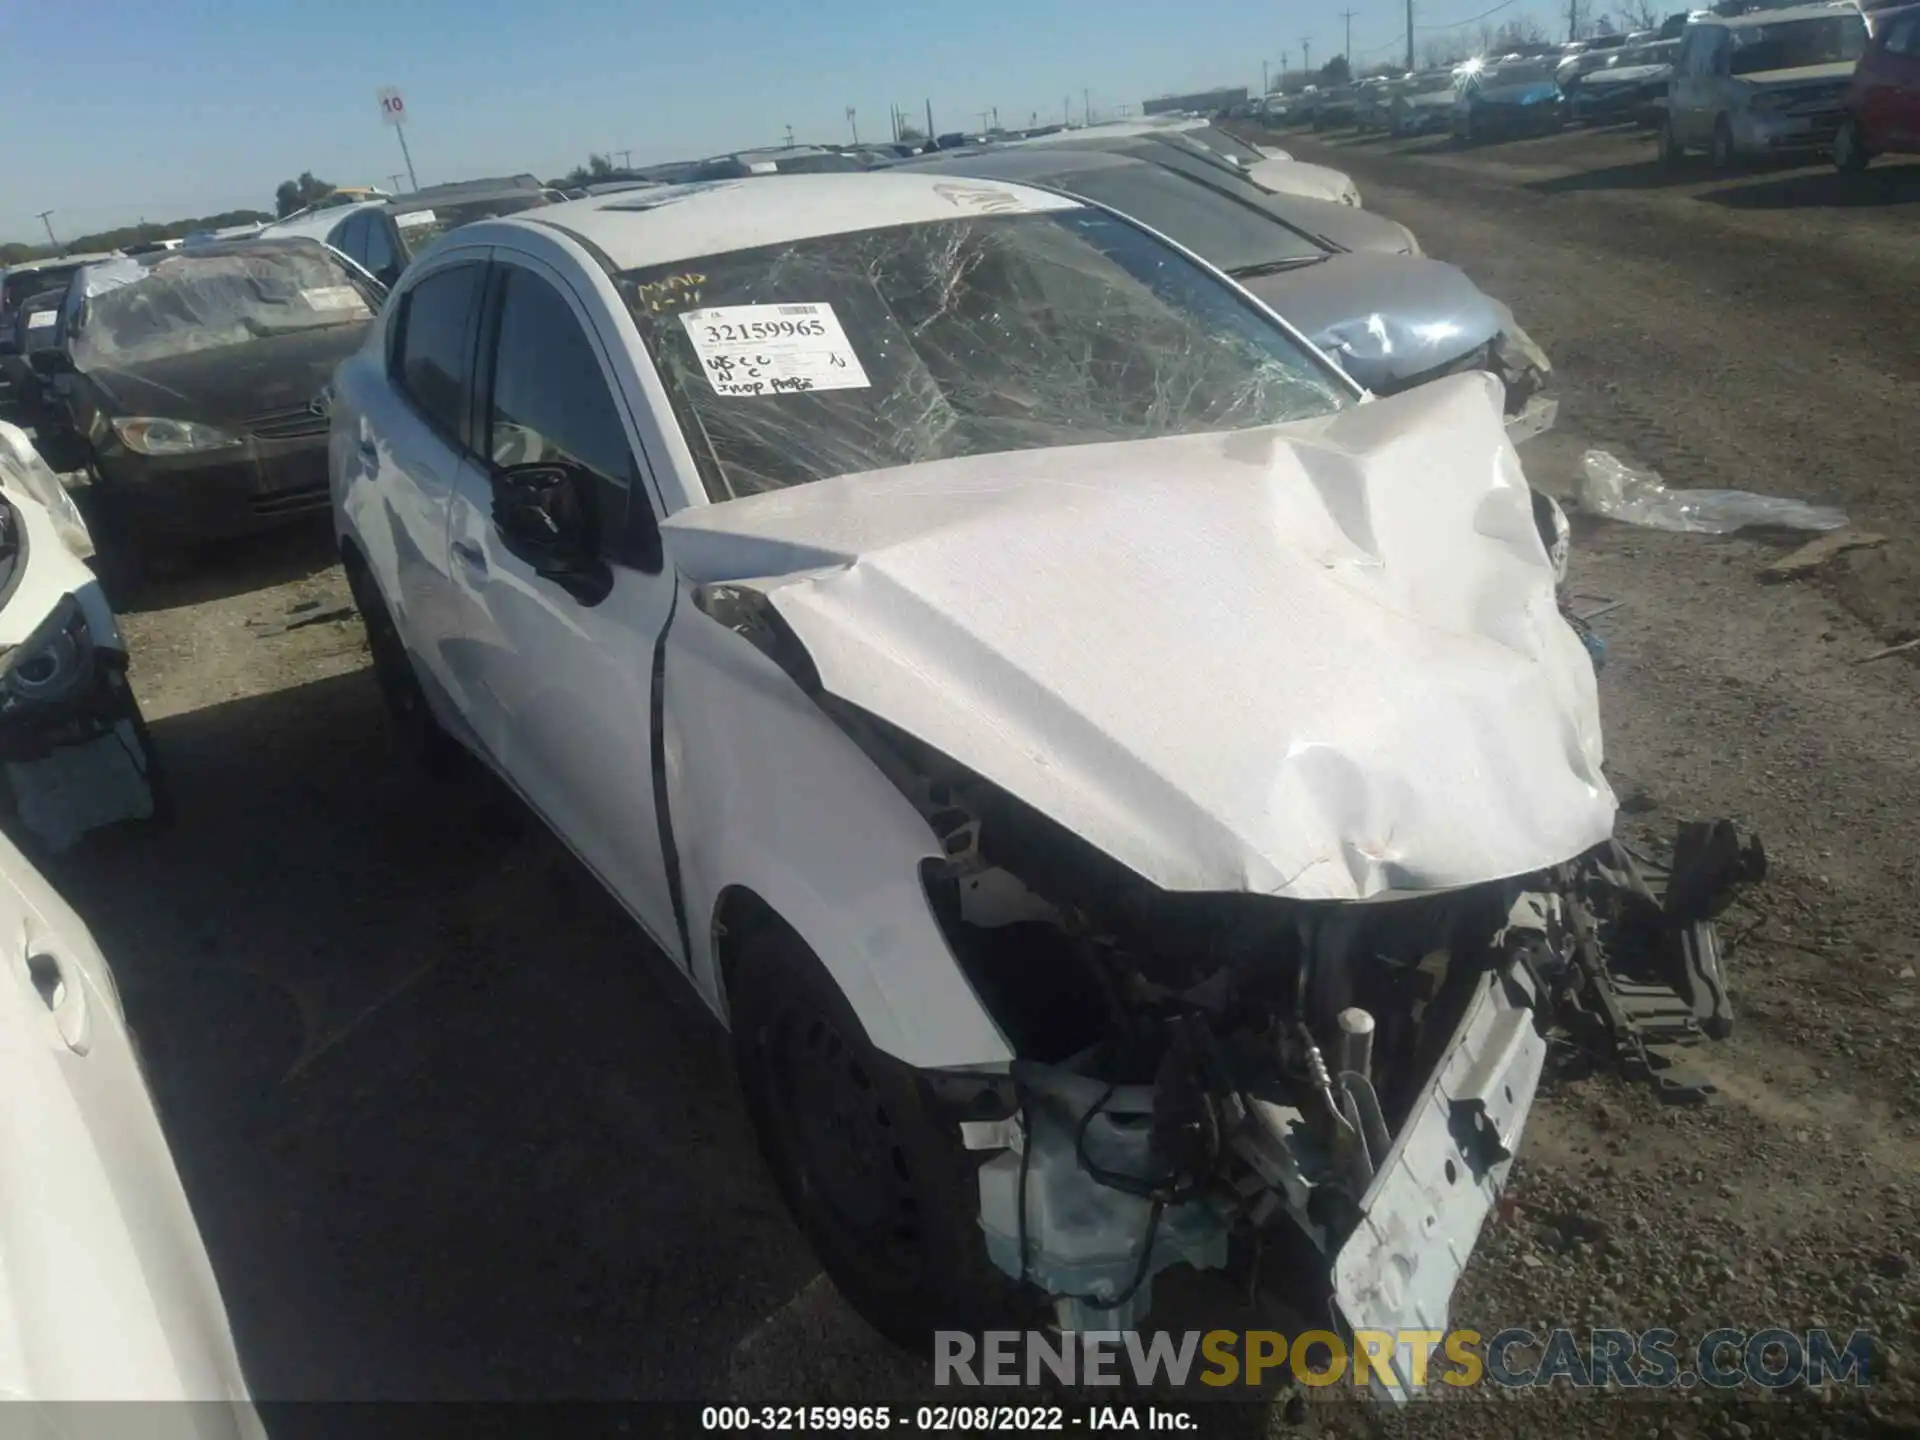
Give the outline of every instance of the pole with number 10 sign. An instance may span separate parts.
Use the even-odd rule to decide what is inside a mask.
[[[406,162],[410,184],[415,191],[419,188],[405,137],[405,123],[407,116],[404,99],[399,89],[388,86],[377,89],[377,99],[384,122],[394,127]]]

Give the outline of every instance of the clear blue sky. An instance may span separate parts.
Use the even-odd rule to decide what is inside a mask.
[[[594,152],[631,150],[634,164],[781,141],[790,123],[798,139],[846,137],[845,107],[855,106],[862,138],[886,137],[890,102],[920,114],[930,98],[939,129],[978,125],[979,111],[997,106],[1004,124],[1058,117],[1063,98],[1090,89],[1096,114],[1162,91],[1260,80],[1260,66],[1311,33],[1319,58],[1341,50],[1342,22],[1332,0],[689,0],[678,4],[569,0],[4,0],[0,12],[9,123],[0,144],[0,240],[42,239],[37,212],[50,208],[62,239],[144,218],[159,221],[249,206],[270,209],[275,184],[307,168],[335,183],[383,183],[403,166],[393,132],[379,122],[375,88],[400,86],[413,119],[407,134],[422,185],[492,173],[561,173]],[[1399,0],[1344,0],[1354,11],[1353,45],[1363,60],[1391,58],[1404,13]],[[1422,0],[1421,24],[1471,15],[1493,0]]]

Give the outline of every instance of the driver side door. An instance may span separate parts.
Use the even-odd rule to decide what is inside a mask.
[[[607,356],[612,317],[598,317],[560,271],[533,258],[496,250],[485,315],[475,433],[481,460],[459,483],[449,534],[452,576],[461,612],[458,662],[480,741],[497,769],[634,915],[661,948],[685,965],[656,796],[664,794],[664,750],[658,711],[659,643],[675,601],[672,574],[662,563],[658,527],[633,419]],[[578,486],[605,589],[566,585],[549,576],[501,520],[527,467],[564,472]]]

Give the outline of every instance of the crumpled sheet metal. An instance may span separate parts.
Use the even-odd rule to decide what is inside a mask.
[[[1333,168],[1296,160],[1267,159],[1248,165],[1247,174],[1254,183],[1272,192],[1297,195],[1355,206],[1362,204],[1358,189],[1350,176]]]
[[[1553,577],[1518,459],[1502,429],[1497,381],[1462,375],[1322,419],[1234,433],[981,456],[828,480],[678,513],[664,526],[669,552],[690,581],[746,583],[764,592],[810,653],[826,690],[882,716],[1026,801],[1163,888],[1342,900],[1484,882],[1561,862],[1610,836],[1616,803],[1605,778],[1593,671],[1579,640],[1557,612]]]
[[[44,506],[61,541],[76,558],[86,560],[96,553],[89,530],[72,497],[24,431],[10,423],[0,421],[0,486],[29,496]]]
[[[1370,253],[1335,255],[1316,265],[1244,280],[1243,285],[1310,338],[1360,384],[1383,394],[1484,349],[1500,338],[1513,318],[1506,307],[1485,294],[1457,267],[1432,259]]]

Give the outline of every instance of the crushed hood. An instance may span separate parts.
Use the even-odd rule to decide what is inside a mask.
[[[1239,282],[1306,335],[1365,387],[1385,393],[1487,345],[1503,332],[1505,312],[1456,267],[1432,259],[1371,253],[1337,255],[1317,264],[1271,275],[1246,277]]]
[[[1341,900],[1474,883],[1527,872],[1575,855],[1611,834],[1615,801],[1600,770],[1601,738],[1591,663],[1555,606],[1554,579],[1491,378],[1462,375],[1319,420],[1237,433],[997,454],[854,475],[683,511],[665,524],[668,552],[687,581],[740,583],[763,593],[810,653],[825,689],[890,721],[1031,804],[1163,888]]]

